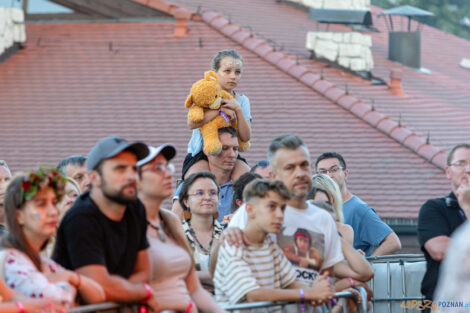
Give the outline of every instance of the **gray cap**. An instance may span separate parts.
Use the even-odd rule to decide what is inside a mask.
[[[102,161],[113,157],[123,151],[128,151],[133,153],[137,156],[137,160],[139,161],[145,158],[149,154],[149,150],[146,144],[140,142],[130,143],[122,137],[118,136],[112,136],[100,139],[97,143],[91,150],[88,155],[86,163],[88,171],[94,170]]]
[[[148,155],[144,159],[140,160],[137,164],[139,167],[144,165],[151,161],[158,155],[161,153],[166,159],[168,161],[170,161],[176,154],[176,148],[171,144],[164,144],[158,147],[148,146],[149,151],[150,151]]]

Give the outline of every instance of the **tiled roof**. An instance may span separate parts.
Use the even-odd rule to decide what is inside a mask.
[[[180,169],[191,132],[186,127],[186,112],[184,100],[192,83],[200,78],[209,67],[211,57],[220,49],[235,48],[243,55],[246,64],[240,90],[251,99],[253,120],[252,149],[244,155],[251,164],[265,157],[266,148],[274,136],[288,132],[300,134],[309,147],[313,158],[325,151],[337,151],[343,154],[349,163],[351,190],[375,207],[381,217],[400,218],[416,218],[419,207],[426,199],[448,193],[448,185],[443,172],[436,167],[344,109],[237,43],[221,34],[203,22],[189,23],[189,35],[182,38],[173,38],[174,23],[147,22],[143,23],[111,23],[27,25],[28,40],[26,47],[0,66],[0,121],[2,132],[0,139],[1,155],[14,170],[29,168],[43,163],[52,164],[71,154],[86,154],[99,138],[117,133],[132,140],[142,140],[151,144],[173,142],[179,150],[175,163]],[[313,86],[323,89],[326,80]],[[335,90],[331,89],[329,98],[335,98]]]
[[[384,19],[375,17],[381,9],[372,5],[374,26],[378,29],[379,33],[368,33],[373,39],[372,49],[375,67],[371,73],[389,83],[390,69],[399,68],[403,70],[403,86],[406,96],[401,98],[390,93],[387,86],[374,85],[370,82],[356,77],[341,70],[327,67],[319,62],[307,60],[309,53],[305,47],[306,35],[308,31],[325,30],[326,27],[308,19],[307,13],[282,3],[277,3],[273,0],[243,0],[235,1],[213,0],[198,1],[188,0],[173,0],[170,2],[186,6],[192,10],[218,12],[234,23],[250,29],[252,33],[274,41],[285,50],[301,56],[300,63],[318,74],[322,68],[325,79],[343,88],[347,83],[349,92],[367,103],[374,99],[376,109],[397,121],[401,115],[401,124],[425,139],[430,132],[431,143],[444,150],[448,150],[456,144],[469,141],[470,123],[469,89],[470,71],[459,66],[461,59],[468,56],[470,49],[470,41],[455,36],[425,25],[422,28],[422,67],[429,70],[431,74],[422,73],[393,62],[387,59],[388,49],[388,34]],[[350,31],[349,27],[338,25],[330,25],[330,31]],[[394,25],[406,25],[399,17],[394,17]],[[413,21],[412,30],[416,29],[416,25]]]

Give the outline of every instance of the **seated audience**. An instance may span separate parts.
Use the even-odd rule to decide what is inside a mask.
[[[209,171],[215,174],[217,183],[220,187],[218,210],[219,214],[218,221],[221,222],[225,216],[231,214],[230,209],[233,196],[233,189],[232,176],[237,159],[239,147],[237,133],[232,127],[226,127],[218,130],[219,139],[222,144],[222,151],[217,155],[212,155],[208,156]],[[183,219],[183,209],[177,200],[182,186],[182,183],[176,191],[175,196],[173,199],[173,206],[172,211],[182,219]],[[190,175],[186,175],[185,179],[189,176]]]
[[[329,176],[322,174],[317,174],[312,177],[312,188],[307,197],[307,199],[311,199],[323,202],[331,206],[334,210],[329,212],[335,220],[338,230],[341,235],[349,244],[353,245],[354,237],[354,231],[350,225],[344,224],[344,220],[342,206],[343,203],[340,191],[338,185]],[[316,202],[314,204],[318,206]],[[325,208],[320,206],[318,207]]]
[[[315,301],[323,301],[333,298],[334,292],[325,275],[320,276],[310,287],[296,281],[296,272],[294,268],[278,246],[268,234],[277,234],[281,229],[287,201],[290,197],[289,191],[282,182],[265,179],[256,179],[246,186],[243,197],[245,201],[248,220],[244,233],[250,245],[231,246],[227,245],[220,247],[214,278],[216,299],[219,303],[230,304],[259,301],[296,301],[300,300]]]
[[[192,250],[197,274],[206,289],[213,291],[213,281],[209,269],[211,254],[215,245],[224,229],[217,220],[218,213],[217,208],[220,188],[217,184],[215,174],[205,171],[188,175],[183,184],[179,196],[179,201],[184,210],[184,217],[183,226],[184,232]]]
[[[148,285],[150,274],[150,268],[148,250],[149,246],[146,235],[147,223],[144,205],[137,198],[137,161],[144,159],[149,153],[147,145],[140,143],[130,143],[117,135],[101,139],[89,152],[86,164],[91,184],[91,191],[81,194],[64,217],[58,229],[57,240],[53,256],[58,263],[67,268],[75,270],[83,276],[94,278],[104,289],[107,301],[131,302],[140,301],[155,311],[159,310],[152,288]]]
[[[261,177],[268,178],[271,176],[271,169],[267,160],[260,160],[262,161],[258,161],[250,170],[251,173],[257,174],[261,176]]]
[[[63,268],[50,259],[41,258],[39,254],[42,248],[44,248],[51,236],[55,234],[59,216],[57,205],[63,195],[65,183],[65,178],[55,170],[43,168],[15,178],[8,186],[5,198],[5,208],[6,218],[9,234],[2,240],[0,256],[2,277],[11,288],[24,295],[33,298],[46,298],[74,305],[77,292],[85,303],[95,303],[105,301],[104,292],[100,285],[89,278]]]
[[[66,307],[57,301],[52,301],[49,299],[31,299],[16,293],[7,286],[4,281],[0,279],[0,293],[1,297],[0,302],[0,312],[5,313],[16,313],[20,312],[29,313],[45,312],[52,313],[61,313],[66,312]]]
[[[86,157],[79,155],[75,155],[68,157],[60,162],[57,167],[59,171],[63,176],[70,177],[76,181],[79,185],[81,192],[88,190],[90,183],[87,172],[86,165]]]
[[[156,147],[149,146],[150,154],[144,159],[138,162],[140,179],[139,188],[139,198],[145,206],[147,215],[147,235],[150,246],[149,252],[151,267],[150,284],[155,292],[156,300],[161,309],[181,312],[202,310],[204,312],[224,312],[217,305],[208,292],[203,289],[196,274],[190,249],[179,220],[177,216],[161,207],[162,202],[173,194],[172,184],[174,167],[169,161],[177,154],[175,148],[169,144]]]

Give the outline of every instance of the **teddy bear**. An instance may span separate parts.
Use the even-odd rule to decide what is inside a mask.
[[[204,118],[205,111],[209,109],[219,110],[220,115],[203,125],[199,129],[203,138],[203,150],[206,155],[218,155],[222,149],[222,145],[218,137],[218,129],[231,126],[238,132],[237,122],[229,120],[227,116],[220,110],[222,99],[228,99],[235,102],[234,98],[220,87],[218,78],[215,72],[208,71],[204,73],[204,78],[194,83],[188,96],[185,103],[186,108],[189,108],[188,117],[192,122],[201,122]],[[241,141],[238,137],[239,151],[246,151],[250,147],[250,143]]]

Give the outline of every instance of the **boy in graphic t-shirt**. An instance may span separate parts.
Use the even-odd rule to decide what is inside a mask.
[[[244,231],[251,245],[230,246],[226,245],[220,247],[217,264],[214,277],[216,301],[222,304],[234,304],[243,302],[264,301],[289,301],[306,300],[318,303],[333,298],[334,292],[325,275],[320,276],[310,288],[296,280],[296,272],[282,251],[268,234],[278,233],[283,224],[284,211],[287,202],[290,198],[289,191],[282,182],[268,179],[256,179],[246,186],[243,196],[245,200],[248,217],[248,222]]]

